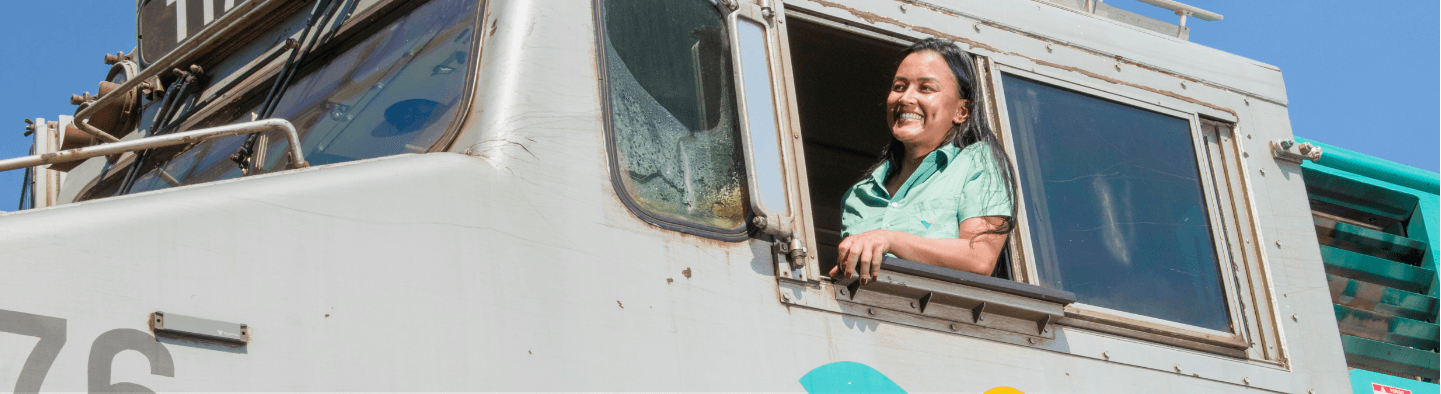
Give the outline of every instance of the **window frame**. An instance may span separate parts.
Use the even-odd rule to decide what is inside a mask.
[[[1232,330],[1228,332],[1208,329],[1079,302],[1066,306],[1066,318],[1057,323],[1066,326],[1117,335],[1237,358],[1257,360],[1281,360],[1271,352],[1258,352],[1252,339],[1266,330],[1256,326],[1256,303],[1243,299],[1244,293],[1255,293],[1256,282],[1240,278],[1250,267],[1243,268],[1228,234],[1234,233],[1238,224],[1223,219],[1233,210],[1222,208],[1221,198],[1236,199],[1235,187],[1228,178],[1223,185],[1216,180],[1218,165],[1211,141],[1202,130],[1203,122],[1212,118],[1235,118],[1229,114],[1218,114],[1177,104],[1175,99],[1156,94],[1124,92],[1075,78],[1070,78],[1035,69],[991,62],[988,71],[993,103],[997,112],[996,128],[1004,148],[1013,163],[1017,163],[1017,141],[1010,126],[1010,112],[1006,105],[1002,79],[1006,74],[1077,93],[1187,120],[1204,198],[1228,315]],[[1017,230],[1014,234],[1012,268],[1018,281],[1039,285],[1035,255],[1036,245],[1031,233],[1031,223],[1025,198],[1018,198]],[[1017,196],[1024,196],[1024,185],[1017,183]],[[1228,193],[1222,197],[1219,187],[1225,187]],[[1255,205],[1247,204],[1248,211]]]
[[[1232,319],[1232,333],[1219,332],[1222,338],[1206,338],[1178,328],[1176,323],[1126,319],[1110,314],[1092,322],[1079,319],[1088,310],[1072,307],[1055,323],[1057,335],[1066,335],[1065,346],[1048,345],[1048,339],[1038,338],[1038,342],[1014,342],[1005,336],[995,336],[982,332],[967,332],[967,327],[936,330],[992,341],[1006,342],[1160,371],[1172,371],[1173,361],[1185,365],[1187,374],[1199,368],[1200,376],[1216,381],[1216,372],[1244,368],[1254,379],[1281,380],[1290,369],[1282,319],[1264,238],[1244,142],[1250,136],[1243,131],[1255,118],[1236,107],[1247,94],[1222,91],[1179,75],[1129,74],[1120,81],[1111,81],[1084,71],[1040,64],[997,48],[969,48],[977,60],[981,89],[991,100],[991,121],[1005,151],[1014,164],[1014,146],[1000,85],[1001,71],[1063,87],[1130,105],[1140,101],[1141,108],[1167,107],[1167,114],[1182,113],[1192,131],[1192,142],[1200,175],[1211,180],[1201,186],[1208,208],[1228,312]],[[903,23],[876,23],[856,14],[835,13],[807,6],[794,6],[784,14],[860,36],[908,45],[928,35]],[[884,314],[867,316],[867,310],[847,310],[840,304],[848,291],[845,281],[782,279],[778,279],[781,303],[906,325],[905,319],[892,319]],[[1025,239],[1012,238],[1012,278],[1031,287],[1037,280],[1025,254],[1032,246]],[[1206,139],[1206,130],[1196,131],[1210,120],[1228,124],[1232,130],[1222,130],[1218,139]],[[882,280],[916,280],[915,276],[883,268]],[[1198,101],[1217,94],[1236,98],[1219,105]],[[944,288],[957,292],[974,292],[977,288],[953,282]],[[806,224],[797,229],[806,232],[808,244],[814,247],[814,225]],[[1193,84],[1189,91],[1160,87],[1178,82]],[[803,218],[810,222],[812,205],[809,201],[800,206]],[[809,183],[803,162],[798,170],[803,188]],[[1208,339],[1222,339],[1227,346],[1214,345]],[[806,267],[818,274],[817,263]],[[788,47],[781,56],[794,55]],[[1021,237],[1030,237],[1027,228]]]
[[[734,229],[727,229],[674,219],[655,214],[644,208],[631,197],[621,177],[619,157],[617,150],[611,97],[610,76],[606,55],[607,47],[605,43],[608,36],[604,0],[593,0],[591,4],[595,29],[594,34],[597,60],[598,92],[609,179],[616,196],[629,211],[645,222],[663,229],[728,242],[740,242],[749,239],[751,209],[747,204],[744,223]],[[727,29],[725,36],[731,48],[732,67],[738,67],[734,58],[733,26],[730,22],[732,11],[710,0],[692,0],[709,2],[716,9]],[[747,193],[750,193],[750,168],[746,164],[741,174],[747,181]],[[743,134],[741,114],[736,113],[737,123],[735,132]],[[735,104],[737,112],[744,112],[743,103],[737,98]],[[736,142],[739,146],[744,144],[740,136],[736,136]]]

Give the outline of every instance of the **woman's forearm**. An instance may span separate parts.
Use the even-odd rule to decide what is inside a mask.
[[[953,239],[941,239],[927,238],[900,232],[889,233],[891,239],[890,252],[896,256],[905,259],[990,276],[1006,238],[1006,234],[994,234],[984,232],[999,225],[1005,219],[984,217],[969,219],[961,223],[961,237]]]

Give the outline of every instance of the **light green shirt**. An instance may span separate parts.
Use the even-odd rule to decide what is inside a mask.
[[[1010,217],[1012,202],[1006,191],[1007,186],[991,158],[991,149],[987,143],[974,143],[962,150],[948,143],[927,155],[917,169],[892,197],[885,188],[884,182],[890,163],[884,163],[869,176],[848,190],[843,197],[842,236],[846,237],[876,229],[884,229],[903,232],[927,238],[959,238],[959,223],[971,217],[992,216]]]

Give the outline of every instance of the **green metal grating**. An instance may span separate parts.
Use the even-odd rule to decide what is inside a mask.
[[[1327,274],[1329,274],[1361,280],[1405,291],[1436,296],[1433,284],[1437,276],[1436,271],[1324,245],[1319,245]]]
[[[1437,350],[1438,338],[1438,325],[1386,314],[1352,308],[1342,305],[1333,305],[1341,334],[1345,334],[1433,352]]]
[[[1423,321],[1435,323],[1438,299],[1434,297],[1400,290],[1372,283],[1334,275],[1326,275],[1331,292],[1331,296],[1335,304]]]
[[[1434,382],[1438,377],[1438,358],[1436,353],[1343,334],[1341,338],[1348,364],[1363,369],[1411,378],[1418,377],[1429,379]]]
[[[1309,142],[1324,150],[1320,160],[1302,163],[1302,171],[1338,327],[1355,394],[1371,394],[1373,382],[1384,382],[1418,392],[1436,392],[1441,331],[1438,323],[1438,290],[1441,286],[1435,245],[1441,245],[1438,211],[1441,175],[1313,141],[1297,138],[1297,142]]]

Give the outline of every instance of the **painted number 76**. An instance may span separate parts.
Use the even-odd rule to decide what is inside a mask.
[[[113,358],[122,351],[131,350],[140,351],[149,361],[151,375],[174,377],[174,363],[168,350],[147,333],[132,329],[114,329],[101,334],[92,344],[88,359],[87,370],[88,391],[92,393],[105,392],[155,392],[145,387],[132,383],[110,383]],[[0,332],[36,337],[40,339],[24,362],[14,389],[14,393],[38,393],[49,370],[67,340],[67,323],[65,319],[5,310],[0,310]]]

